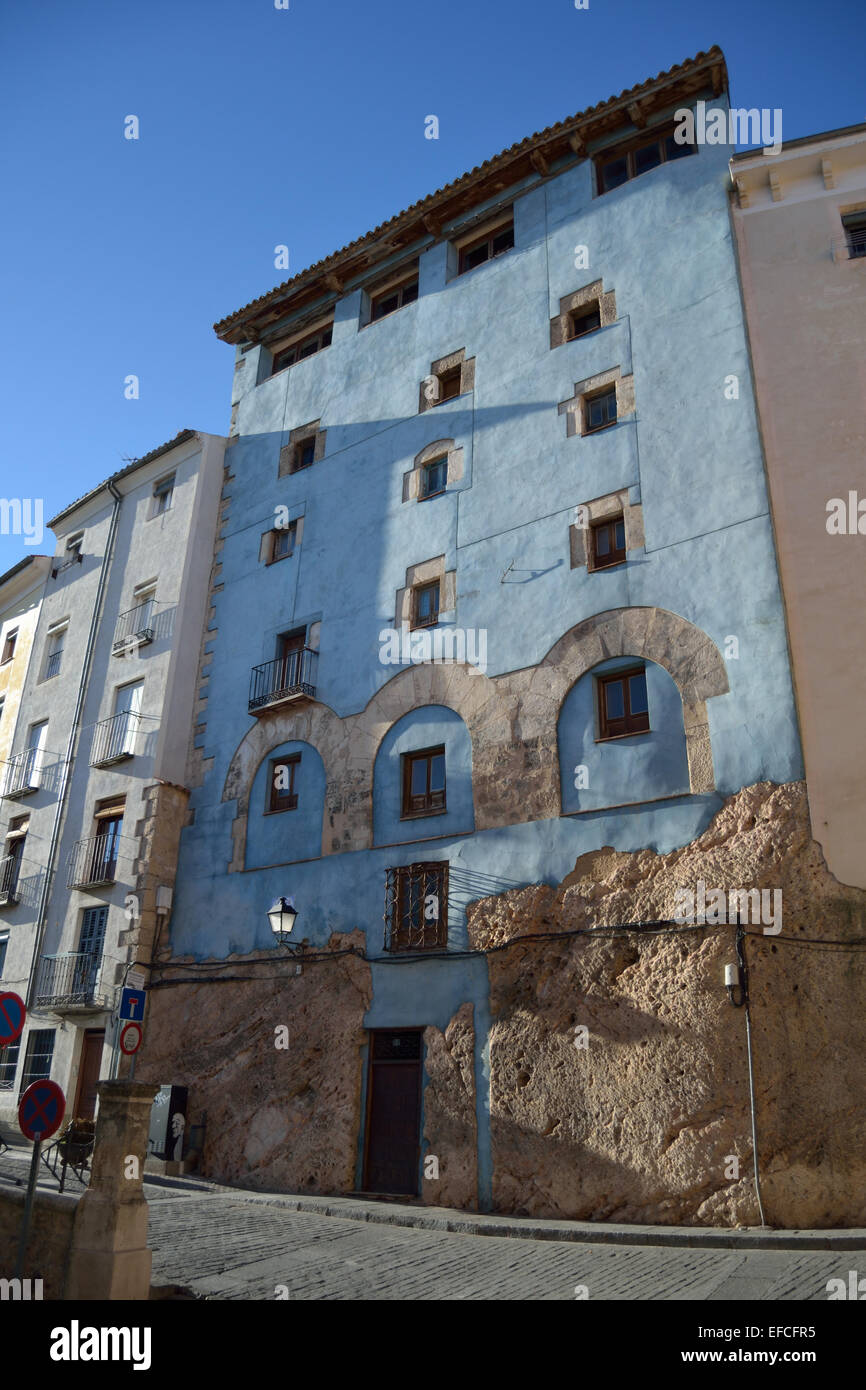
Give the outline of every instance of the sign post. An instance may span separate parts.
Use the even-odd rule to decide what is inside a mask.
[[[127,1025],[121,1030],[119,1045],[124,1055],[132,1057],[129,1077],[134,1080],[135,1073],[136,1053],[141,1044],[142,1036],[141,1020],[143,1019],[146,1001],[146,989],[142,987],[123,987],[118,1015],[118,1022],[126,1021]]]
[[[38,1163],[42,1140],[51,1137],[60,1127],[65,1111],[65,1097],[61,1087],[47,1078],[32,1083],[25,1091],[20,1102],[18,1112],[19,1126],[25,1137],[34,1141],[14,1277],[19,1278],[23,1276],[26,1251],[38,1170]]]

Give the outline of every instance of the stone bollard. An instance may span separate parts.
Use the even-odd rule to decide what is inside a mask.
[[[80,1199],[76,1213],[65,1293],[66,1300],[119,1300],[149,1299],[152,1255],[147,1246],[148,1207],[141,1186],[152,1102],[159,1088],[153,1083],[114,1080],[98,1082],[99,1106],[89,1188]]]

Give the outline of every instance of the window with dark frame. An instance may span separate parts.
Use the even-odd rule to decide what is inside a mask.
[[[577,339],[595,331],[601,326],[600,311],[599,304],[596,302],[589,307],[585,306],[577,310],[572,311],[568,316],[568,342]]]
[[[448,861],[429,862],[388,869],[386,876],[385,933],[385,949],[391,952],[448,948]]]
[[[669,130],[637,141],[626,148],[596,156],[597,187],[600,194],[610,191],[664,163],[674,161],[697,152],[694,144],[678,144]]]
[[[419,285],[417,269],[412,276],[404,281],[390,286],[380,292],[371,295],[370,304],[370,321],[374,322],[417,300]]]
[[[849,258],[857,258],[866,257],[866,210],[842,215],[842,223],[847,243]]]
[[[293,447],[290,472],[295,473],[311,466],[315,462],[316,436],[311,435],[295,443]]]
[[[297,521],[292,521],[287,526],[276,528],[271,532],[271,545],[268,563],[272,564],[284,558],[290,557],[293,553],[296,541],[297,531]]]
[[[605,428],[616,423],[617,415],[616,388],[613,386],[586,398],[585,405],[585,433],[591,433]]]
[[[271,375],[274,375],[286,368],[318,352],[331,345],[333,332],[333,322],[312,334],[286,347],[275,354],[272,361]]]
[[[296,788],[296,778],[302,755],[297,753],[270,760],[270,769],[269,793],[267,798],[266,813],[279,812],[298,809],[298,794]]]
[[[429,626],[434,626],[438,621],[440,597],[440,583],[438,579],[429,583],[417,586],[413,592],[413,628]]]
[[[402,758],[402,796],[401,819],[405,819],[442,813],[446,810],[445,745],[404,754]]]
[[[459,365],[437,375],[439,390],[436,406],[447,400],[459,397],[461,393],[461,368]]]
[[[175,482],[175,473],[154,484],[153,493],[154,502],[153,515],[159,515],[165,513],[171,506]]]
[[[645,669],[640,667],[597,677],[599,709],[599,740],[606,740],[646,732],[650,730]]]
[[[590,529],[590,569],[595,570],[620,564],[626,560],[625,528],[624,517],[619,517],[592,523]]]
[[[18,633],[18,629],[16,628],[8,632],[4,640],[2,655],[0,659],[0,664],[4,664],[13,658],[15,651]]]
[[[513,222],[497,227],[461,248],[459,255],[459,274],[465,273],[513,248],[514,244],[514,228]]]
[[[20,1053],[20,1040],[0,1050],[0,1091],[9,1091],[14,1089],[15,1075]]]
[[[421,499],[429,498],[445,492],[447,483],[447,470],[448,462],[447,455],[422,464],[421,471],[419,495]]]
[[[50,1077],[56,1029],[34,1029],[28,1033],[24,1065],[22,1071],[20,1089],[21,1095],[33,1081]]]

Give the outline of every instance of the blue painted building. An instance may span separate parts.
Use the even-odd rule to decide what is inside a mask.
[[[724,58],[717,49],[519,144],[216,325],[237,351],[230,448],[190,771],[191,815],[182,835],[170,944],[189,980],[210,981],[229,956],[295,968],[274,944],[267,909],[284,896],[298,913],[290,941],[306,943],[305,987],[328,994],[331,968],[320,959],[352,942],[364,954],[367,989],[336,1094],[314,1085],[317,1120],[342,1133],[341,1176],[296,1161],[300,1129],[281,1118],[271,1070],[269,1121],[259,1120],[246,1060],[213,1070],[190,1008],[182,1025],[200,1046],[198,1073],[186,1054],[175,1071],[210,1114],[236,1092],[211,1143],[210,1172],[271,1185],[426,1193],[424,1162],[437,1148],[425,1048],[471,1005],[470,1116],[477,1202],[490,1204],[488,977],[485,954],[471,950],[466,905],[522,885],[559,883],[582,853],[602,847],[665,853],[694,841],[730,795],[759,781],[788,782],[803,776],[783,616],[728,210],[728,149],[676,144],[673,113],[701,99],[727,106]],[[154,991],[154,1048],[180,1010],[178,990]],[[286,1003],[294,1039],[321,1026],[312,1017]],[[256,1010],[260,985],[234,985]],[[435,1200],[475,1200],[433,1184]]]

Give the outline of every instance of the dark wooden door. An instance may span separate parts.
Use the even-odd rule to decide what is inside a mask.
[[[365,1191],[417,1196],[420,1138],[421,1072],[421,1031],[375,1031],[371,1036],[368,1088],[366,1160],[364,1186]]]
[[[96,1086],[99,1076],[105,1037],[104,1030],[89,1030],[84,1034],[79,1070],[78,1085],[75,1104],[71,1118],[94,1119],[97,1095]]]

